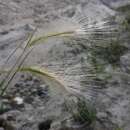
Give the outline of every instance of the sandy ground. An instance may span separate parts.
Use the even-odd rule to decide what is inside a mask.
[[[24,42],[27,37],[29,33],[33,31],[36,26],[39,32],[45,34],[48,32],[53,32],[62,30],[66,25],[61,21],[67,20],[71,21],[73,16],[77,15],[77,12],[81,12],[88,17],[89,21],[99,21],[104,18],[116,15],[114,9],[129,2],[129,0],[123,0],[125,1],[118,0],[52,0],[0,0],[0,65],[2,66],[10,53],[15,49],[18,44],[22,44],[16,53],[9,61],[8,66],[12,65],[16,60],[22,51],[23,50]],[[59,97],[53,98],[48,95],[48,86],[43,82],[36,77],[34,77],[28,74],[19,74],[14,81],[10,86],[9,91],[9,96],[16,96],[24,98],[24,106],[8,106],[10,111],[7,112],[0,116],[5,118],[9,117],[14,118],[11,121],[15,128],[9,128],[4,130],[16,130],[14,129],[23,130],[38,130],[38,124],[43,121],[49,118],[53,118],[54,122],[52,126],[51,130],[55,130],[60,129],[54,127],[59,127],[59,121],[69,115],[62,111],[63,103]],[[130,130],[130,84],[129,80],[130,76],[126,76],[130,69],[130,55],[129,51],[120,57],[120,68],[125,75],[120,75],[116,74],[109,82],[102,86],[100,85],[102,93],[98,93],[96,99],[90,98],[94,103],[97,110],[97,116],[101,119],[97,123],[91,130],[115,130],[116,126],[123,127],[124,130]],[[45,45],[38,45],[33,51],[24,64],[29,65],[37,65],[43,66],[48,68],[66,81],[69,82],[69,86],[74,86],[76,87],[81,86],[80,82],[87,79],[81,79],[82,75],[86,76],[86,72],[84,70],[87,61],[85,60],[86,56],[86,49],[83,45],[82,42],[79,44],[70,43],[70,41],[65,39],[59,39],[55,38],[47,41]],[[85,90],[84,94],[88,98],[87,94],[93,93],[92,90],[90,91]],[[117,72],[119,68],[113,70],[108,65],[108,70],[112,71]],[[130,47],[128,42],[129,49]]]

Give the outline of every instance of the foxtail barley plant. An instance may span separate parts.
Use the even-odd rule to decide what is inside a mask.
[[[77,86],[75,86],[71,88],[69,86],[69,82],[64,81],[61,76],[61,78],[60,78],[49,70],[39,66],[23,66],[24,62],[31,53],[34,48],[39,44],[43,44],[44,47],[44,45],[48,39],[57,38],[63,38],[73,40],[71,39],[76,39],[80,38],[81,39],[85,39],[90,42],[92,42],[96,45],[96,42],[104,41],[106,42],[110,40],[110,38],[115,38],[115,37],[117,33],[117,27],[108,20],[102,20],[98,22],[90,22],[88,18],[80,14],[81,15],[76,16],[72,19],[66,19],[59,24],[57,20],[57,24],[58,24],[56,31],[58,32],[53,32],[53,27],[52,29],[52,33],[49,33],[45,35],[41,35],[37,37],[35,37],[35,33],[37,32],[38,28],[34,30],[32,34],[30,35],[24,48],[21,54],[12,67],[10,68],[1,67],[1,72],[0,70],[1,75],[4,74],[4,78],[0,81],[0,96],[2,97],[5,93],[13,79],[18,72],[29,72],[33,74],[42,76],[42,77],[46,83],[50,86],[50,88],[53,93],[58,92],[63,94],[63,96],[69,95],[71,94],[77,97],[79,96],[83,96],[80,90],[85,89],[81,86],[75,87]],[[20,45],[16,47],[16,48],[9,56],[6,61],[4,65],[8,63],[9,59],[14,55],[18,48],[20,48]],[[92,74],[88,77],[94,77],[97,75]],[[91,47],[91,44],[87,44],[85,45]],[[88,87],[88,91],[93,88]],[[63,26],[60,29],[59,25]],[[75,43],[79,44],[76,42],[75,42]],[[92,91],[95,92],[95,90]],[[84,119],[86,119],[85,116]]]

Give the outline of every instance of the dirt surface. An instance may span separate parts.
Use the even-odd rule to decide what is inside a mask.
[[[80,87],[84,87],[83,95],[92,102],[97,110],[97,122],[90,128],[85,128],[85,130],[89,129],[96,130],[116,130],[117,126],[125,130],[130,130],[130,74],[129,76],[130,68],[130,45],[129,41],[124,41],[121,43],[127,46],[128,50],[119,57],[119,66],[113,68],[110,63],[105,66],[107,71],[114,72],[111,79],[104,83],[98,84],[98,82],[91,82],[91,88],[98,87],[99,89],[99,93],[93,92],[93,89],[87,89],[85,82],[90,81],[89,80],[86,73],[89,62],[87,59],[87,49],[85,44],[89,44],[88,41],[79,40],[77,45],[74,41],[70,42],[70,40],[54,38],[46,42],[46,45],[39,44],[33,51],[25,62],[25,65],[38,65],[46,67],[52,71],[67,82],[68,87],[73,86],[80,90]],[[108,0],[21,0],[0,0],[0,66],[2,67],[10,53],[21,43],[21,46],[9,61],[7,67],[13,64],[21,53],[23,49],[25,39],[27,38],[29,33],[33,31],[36,26],[39,32],[45,34],[48,32],[53,32],[62,30],[64,25],[67,28],[65,20],[72,20],[72,16],[76,16],[77,12],[81,12],[88,17],[89,21],[99,21],[104,18],[117,15],[116,8],[123,5],[127,5],[130,1],[128,0]],[[74,129],[72,128],[65,128],[61,122],[69,116],[69,113],[64,111],[64,103],[61,94],[54,97],[49,93],[49,87],[41,80],[37,77],[27,74],[18,74],[15,78],[9,89],[5,98],[1,98],[0,102],[4,102],[7,108],[6,112],[0,115],[0,119],[5,125],[0,125],[0,130],[44,130],[40,124],[47,120],[52,120],[50,130]],[[16,104],[11,100],[15,97],[19,97],[24,100],[21,105]],[[84,82],[82,85],[81,82]]]

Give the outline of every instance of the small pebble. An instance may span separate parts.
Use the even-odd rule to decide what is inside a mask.
[[[0,130],[4,130],[4,128],[0,127]]]
[[[23,103],[23,99],[19,97],[16,97],[12,100],[18,105],[24,104]]]

